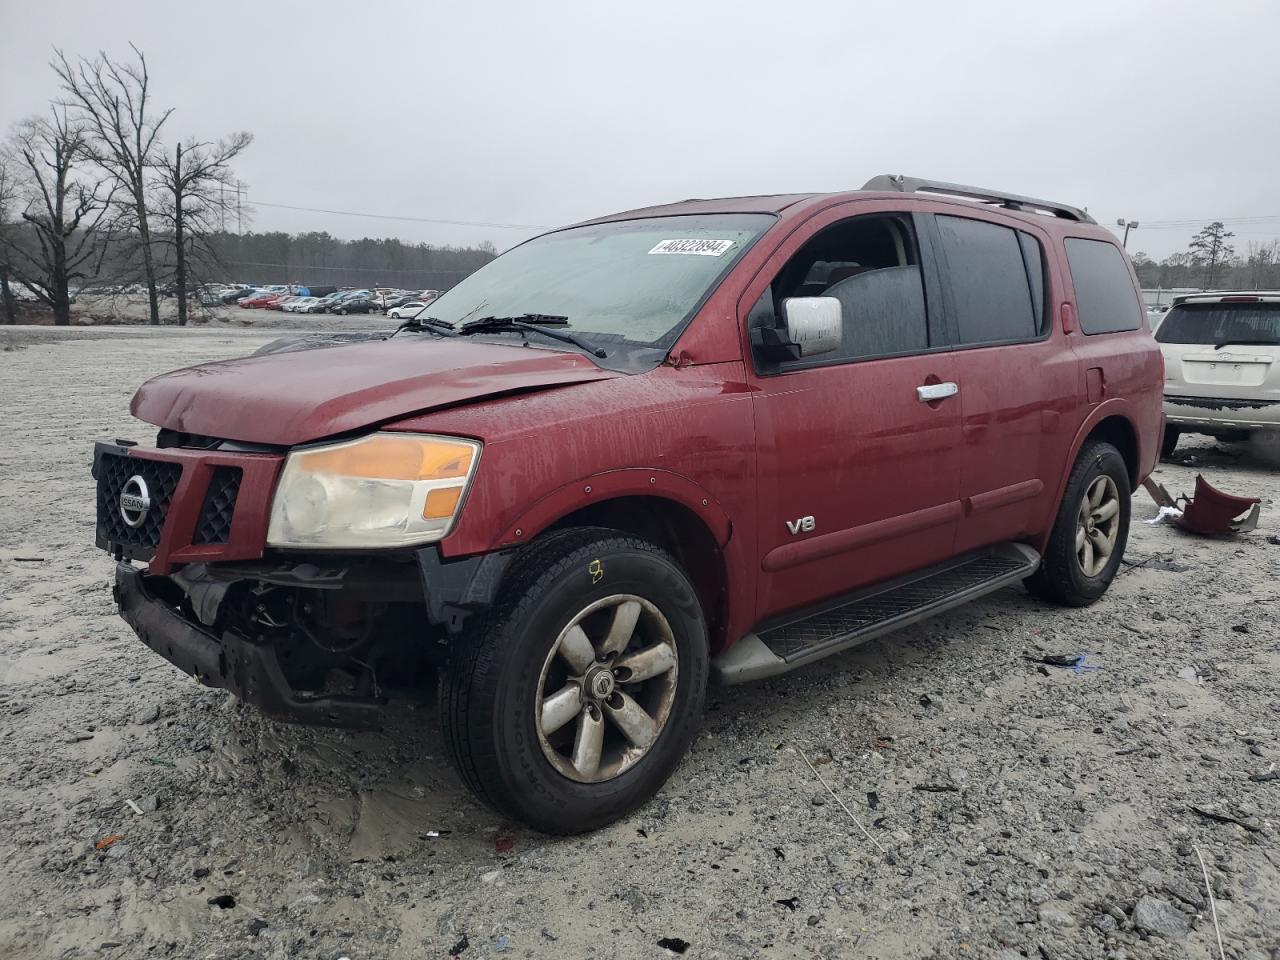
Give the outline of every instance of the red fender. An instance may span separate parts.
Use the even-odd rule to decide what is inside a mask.
[[[594,503],[630,496],[655,496],[674,501],[689,509],[703,520],[720,547],[724,548],[730,540],[732,523],[717,501],[698,484],[684,476],[662,469],[627,468],[599,473],[565,484],[538,500],[494,540],[489,549],[494,550],[529,542],[542,531],[568,514]]]

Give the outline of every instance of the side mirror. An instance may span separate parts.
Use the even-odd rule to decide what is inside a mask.
[[[774,311],[773,302],[767,289],[749,315],[748,324],[751,343],[756,354],[762,360],[774,363],[796,360],[834,351],[842,344],[842,309],[839,299],[830,297],[786,298],[782,302],[783,325],[779,328]]]
[[[840,347],[842,340],[842,309],[840,301],[833,297],[798,297],[784,299],[782,306],[788,341],[797,348],[797,356],[802,358],[832,352]]]

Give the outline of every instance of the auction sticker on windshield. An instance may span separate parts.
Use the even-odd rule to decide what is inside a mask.
[[[647,252],[651,255],[666,254],[679,254],[709,256],[719,257],[729,250],[734,244],[734,240],[720,239],[670,239],[661,241]]]

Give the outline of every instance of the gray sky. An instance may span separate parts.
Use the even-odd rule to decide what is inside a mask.
[[[502,224],[556,225],[611,211],[689,197],[856,188],[875,173],[894,172],[972,183],[1084,205],[1105,225],[1123,216],[1143,223],[1128,246],[1160,257],[1184,247],[1195,225],[1158,229],[1158,222],[1270,216],[1269,221],[1231,224],[1237,249],[1280,235],[1280,183],[1275,174],[1279,136],[1275,37],[1280,34],[1280,4],[1264,0],[1039,3],[818,0],[611,3],[550,0],[461,4],[317,0],[305,4],[232,0],[198,6],[169,0],[0,0],[0,128],[43,108],[56,87],[47,63],[55,44],[72,53],[127,55],[129,40],[147,52],[158,102],[176,107],[170,135],[213,137],[241,128],[257,136],[238,168],[253,201],[335,210]],[[491,240],[501,249],[536,231],[335,216],[265,207],[254,210],[255,229],[326,230],[340,236],[391,236],[442,244]]]

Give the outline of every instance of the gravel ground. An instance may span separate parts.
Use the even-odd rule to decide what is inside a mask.
[[[1208,541],[1139,522],[1156,511],[1144,494],[1137,497],[1127,565],[1104,601],[1086,611],[1046,608],[1015,588],[790,676],[748,687],[712,690],[703,736],[660,797],[632,818],[588,837],[551,840],[504,822],[472,801],[446,763],[430,702],[396,710],[384,733],[359,734],[281,726],[190,680],[141,645],[112,611],[109,558],[94,549],[90,446],[95,437],[151,438],[126,412],[130,392],[143,378],[186,363],[247,353],[278,334],[247,330],[95,330],[0,332],[4,443],[0,455],[0,855],[0,956],[25,957],[187,958],[664,957],[1186,957],[1219,955],[1198,850],[1209,870],[1226,957],[1273,960],[1280,947],[1280,727],[1280,474],[1238,449],[1192,438],[1157,477],[1175,492],[1190,490],[1197,469],[1224,489],[1265,499],[1260,529],[1234,540]],[[1046,654],[1089,654],[1079,672],[1033,662]],[[825,790],[803,759],[810,760],[844,806]]]

